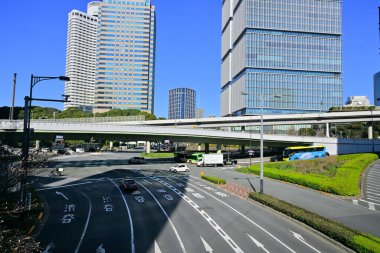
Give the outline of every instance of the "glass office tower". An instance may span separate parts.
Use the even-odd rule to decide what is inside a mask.
[[[130,0],[126,1],[114,0],[104,0],[99,8],[97,38],[96,65],[95,96],[95,105],[94,112],[104,112],[110,109],[136,109],[152,113],[154,113],[154,76],[155,54],[155,7],[151,4],[150,0]]]
[[[380,106],[380,72],[377,72],[374,76],[374,105],[376,106]]]
[[[195,118],[196,98],[196,91],[188,88],[174,88],[176,89],[171,89],[169,92],[169,104],[168,119],[186,119]]]
[[[221,77],[221,116],[261,114],[260,108],[262,104],[264,114],[308,113],[326,111],[333,106],[340,106],[342,102],[342,50],[341,27],[341,0],[224,0],[222,10],[222,54]],[[260,97],[264,98],[261,105]]]

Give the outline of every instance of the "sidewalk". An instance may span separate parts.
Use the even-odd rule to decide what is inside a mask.
[[[266,178],[264,178],[264,193],[285,201],[330,219],[334,220],[354,229],[380,237],[380,212],[378,211],[370,210],[367,208],[353,204],[352,200],[345,200],[336,196],[320,192],[292,184]],[[232,169],[208,168],[203,168],[205,173],[223,178],[232,183],[241,185],[247,187],[253,188],[258,192],[260,188],[258,176],[236,172]],[[202,169],[197,168],[192,171],[201,170]]]

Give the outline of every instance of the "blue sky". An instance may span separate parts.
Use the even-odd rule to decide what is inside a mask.
[[[213,115],[220,116],[220,74],[221,22],[221,0],[152,0],[156,7],[157,25],[155,104],[155,116],[167,117],[168,103],[168,91],[173,88],[184,87],[195,89],[197,93],[197,107],[205,109],[205,116]],[[68,13],[74,9],[86,11],[88,0],[0,0],[0,35],[0,106],[11,106],[13,72],[17,73],[16,106],[23,106],[23,97],[29,94],[30,75],[45,76],[57,76],[65,74],[65,62],[67,25]],[[380,70],[378,12],[379,0],[343,0],[343,97],[345,102],[348,96],[361,95],[367,96],[373,104],[373,74]],[[40,98],[60,99],[64,91],[64,83],[53,80],[38,83],[33,90],[33,97]],[[47,106],[63,109],[63,104],[59,103],[34,102],[34,105]]]

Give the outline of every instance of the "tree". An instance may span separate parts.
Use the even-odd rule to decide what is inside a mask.
[[[60,110],[53,108],[36,106],[32,106],[31,112],[30,113],[31,119],[50,119],[54,118],[54,114],[56,114],[60,112]],[[19,111],[18,116],[19,119],[23,119],[24,117],[24,111],[23,109]]]
[[[17,149],[13,149],[12,147],[1,145],[0,148],[0,252],[37,252],[39,249],[39,243],[35,241],[33,237],[26,235],[26,232],[30,227],[33,222],[33,219],[26,216],[26,202],[20,202],[20,183],[25,172],[21,166],[21,152]],[[47,159],[36,152],[32,152],[28,164],[28,172],[31,173],[41,165],[42,161]],[[35,201],[31,201],[31,210],[35,210]]]
[[[80,118],[93,117],[93,115],[91,112],[83,111],[82,109],[75,107],[70,107],[65,110],[61,112],[59,112],[56,116],[56,118]]]
[[[300,128],[299,131],[299,135],[302,136],[316,136],[316,131],[312,128]]]

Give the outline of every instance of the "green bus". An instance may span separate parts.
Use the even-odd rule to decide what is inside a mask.
[[[201,159],[204,154],[205,153],[193,153],[193,154],[186,156],[186,161],[189,163],[196,164],[199,160],[200,159]]]

